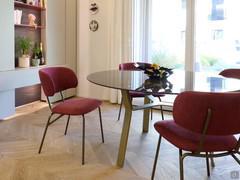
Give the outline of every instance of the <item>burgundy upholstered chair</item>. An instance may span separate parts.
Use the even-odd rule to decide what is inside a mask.
[[[48,126],[55,122],[57,120],[64,116],[68,116],[67,122],[65,130],[65,136],[67,133],[68,126],[69,124],[70,116],[82,116],[83,120],[82,144],[82,165],[85,161],[84,157],[85,145],[85,119],[84,115],[98,108],[99,112],[102,141],[104,144],[104,139],[102,123],[101,111],[100,106],[103,103],[99,100],[87,98],[77,98],[69,99],[65,100],[62,91],[72,88],[76,88],[78,84],[78,80],[75,74],[71,69],[64,67],[49,67],[39,70],[39,75],[41,84],[44,92],[47,98],[51,112],[46,125],[39,150],[39,155],[41,152],[43,143],[47,132]],[[53,106],[51,104],[49,97],[53,96],[57,93],[60,93],[62,101]],[[55,119],[51,120],[54,115],[59,115]]]
[[[143,65],[148,67],[149,66],[150,68],[151,64],[150,63],[138,62],[128,62],[130,63],[125,63],[119,64],[119,70],[126,71],[140,71],[135,65],[136,63],[140,65]],[[141,98],[145,97],[145,94],[143,92],[131,91],[129,93],[132,99],[133,98]],[[123,99],[121,99],[120,107],[118,116],[118,120],[120,120],[121,112],[123,103]],[[163,121],[164,119],[163,109],[161,105],[160,108]],[[161,94],[158,95],[154,95],[154,96],[159,98],[159,99],[161,102],[161,98],[159,97],[165,96]],[[152,118],[152,108],[151,110],[151,120]]]
[[[173,120],[168,120],[156,122],[154,126],[159,135],[159,139],[154,163],[153,167],[152,180],[154,177],[160,146],[162,136],[163,137],[179,149],[180,175],[180,179],[184,180],[183,162],[184,158],[188,156],[202,157],[206,158],[208,176],[210,176],[209,165],[209,158],[213,157],[215,158],[230,155],[240,164],[240,161],[235,154],[240,154],[239,150],[240,144],[240,138],[237,140],[234,135],[240,133],[240,93],[218,93],[196,92],[184,92],[179,94],[175,100],[173,110]],[[182,153],[183,150],[188,152]]]
[[[222,76],[223,76],[227,78],[231,78],[240,79],[240,69],[226,69],[222,71],[218,74]]]

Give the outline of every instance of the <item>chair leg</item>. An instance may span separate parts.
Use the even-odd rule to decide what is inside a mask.
[[[154,179],[155,173],[157,162],[158,157],[160,148],[161,140],[161,136],[160,134],[157,146],[157,148],[155,156],[153,168],[152,172],[151,179],[152,180]]]
[[[101,109],[102,108],[98,107],[99,113],[100,123],[101,133],[102,139],[102,143],[104,143],[104,136],[103,129],[102,120]]]
[[[206,152],[206,159],[207,173],[208,178],[210,175],[209,161],[208,152]]]
[[[119,112],[118,116],[118,120],[120,120],[121,113],[123,104],[123,98],[122,96],[121,100]]]
[[[42,149],[43,144],[44,142],[48,127],[50,125],[50,121],[53,114],[51,114],[48,119],[47,124],[46,124],[43,136],[41,142],[38,153],[40,154]]]
[[[180,180],[184,180],[184,168],[183,163],[184,157],[182,155],[182,151],[183,150],[179,149],[179,160],[180,174]]]
[[[162,119],[163,121],[164,119],[164,117],[163,106],[160,106],[161,113]],[[159,100],[161,103],[161,98],[159,96]]]
[[[236,154],[231,154],[231,155],[240,166],[240,160],[234,155]]]
[[[164,117],[163,108],[164,107],[160,106],[162,118],[163,121],[164,119]]]
[[[82,134],[82,165],[86,164],[85,163],[85,155],[84,157],[85,153],[85,117],[86,116],[82,115],[83,119]]]
[[[151,121],[153,118],[153,109],[151,107],[150,112],[151,114],[150,115]]]
[[[67,133],[69,123],[70,117],[70,115],[68,115],[68,118],[66,126],[64,135],[68,134]]]
[[[210,160],[212,168],[214,168],[215,167],[215,163],[213,157],[210,157]],[[213,152],[209,153],[213,155],[214,153]]]

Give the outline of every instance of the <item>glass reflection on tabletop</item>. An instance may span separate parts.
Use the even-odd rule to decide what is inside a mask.
[[[148,93],[148,92],[151,93],[171,93],[172,91],[173,86],[171,82],[169,82],[167,78],[149,78],[144,81],[144,82],[140,87],[136,89],[136,91],[140,91]]]
[[[106,87],[122,90],[126,90],[141,91],[149,93],[156,93],[177,94],[184,91],[197,91],[216,92],[220,92],[235,91],[240,89],[240,81],[236,79],[225,78],[220,76],[216,73],[196,72],[187,71],[173,70],[173,74],[166,79],[162,78],[158,79],[151,79],[142,71],[128,71],[110,70],[106,71],[98,72],[90,74],[87,78],[90,82]]]

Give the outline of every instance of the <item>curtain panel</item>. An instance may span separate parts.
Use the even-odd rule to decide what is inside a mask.
[[[134,61],[133,54],[133,20],[134,0],[98,0],[94,3],[97,3],[99,7],[99,12],[93,15],[89,12],[89,8],[92,2],[93,1],[78,0],[78,73],[79,84],[78,91],[78,96],[85,97],[91,97],[109,101],[112,103],[119,103],[121,99],[121,95],[119,91],[113,89],[101,87],[87,81],[87,76],[91,73],[105,70],[118,69],[119,64],[121,63]],[[94,32],[90,31],[89,24],[93,20],[97,20],[99,24],[99,29]]]
[[[108,60],[109,64],[109,69],[117,69],[120,63],[129,62],[133,61],[133,6],[134,0],[112,0],[112,1],[109,13],[110,13],[109,18],[110,16],[109,29],[109,56]],[[110,89],[109,92],[109,101],[112,103],[119,103],[121,99],[121,95],[119,91],[117,90]]]

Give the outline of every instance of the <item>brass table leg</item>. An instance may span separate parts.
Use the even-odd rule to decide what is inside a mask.
[[[123,99],[123,103],[125,107],[125,113],[124,118],[123,125],[122,129],[120,142],[118,155],[117,164],[118,167],[123,167],[124,163],[127,146],[129,133],[130,126],[132,113],[132,106],[131,97],[129,95],[129,91],[125,90],[121,90],[122,95]]]
[[[150,109],[148,108],[146,109],[144,109],[143,118],[143,132],[146,133],[148,132],[149,128],[149,119]],[[146,96],[145,95],[144,102],[145,105],[150,103],[150,99]]]

